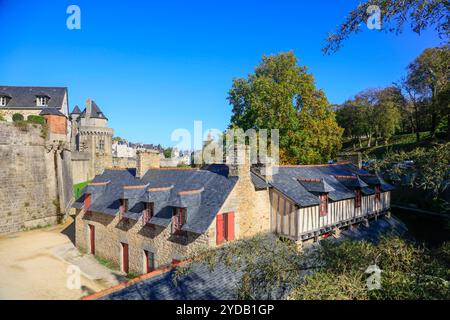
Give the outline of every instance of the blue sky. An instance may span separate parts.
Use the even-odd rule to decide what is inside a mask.
[[[74,0],[44,1],[0,0],[0,31],[2,42],[0,49],[0,85],[68,86],[69,90],[69,102],[72,109],[76,104],[83,106],[87,97],[94,99],[110,119],[110,124],[118,135],[136,142],[160,143],[166,146],[176,144],[169,139],[172,131],[180,127],[193,131],[194,120],[203,120],[203,128],[226,129],[231,115],[231,109],[226,99],[233,78],[247,76],[259,62],[262,55],[292,50],[315,76],[317,87],[322,88],[331,103],[340,103],[365,88],[386,86],[404,76],[407,64],[428,47],[439,45],[439,40],[431,30],[418,36],[407,30],[399,36],[366,29],[347,41],[339,52],[331,56],[324,56],[321,51],[327,32],[332,31],[358,2],[353,0],[308,1],[304,0],[254,1],[217,0],[201,1],[122,1],[118,2]],[[81,7],[81,30],[67,30],[66,25],[66,9],[71,3]]]

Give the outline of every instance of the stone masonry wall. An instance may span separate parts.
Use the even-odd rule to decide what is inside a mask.
[[[170,226],[164,228],[152,225],[143,225],[143,221],[124,220],[120,221],[118,215],[112,216],[106,214],[93,212],[87,214],[82,210],[78,210],[76,220],[76,245],[81,251],[90,252],[90,237],[89,225],[93,225],[95,229],[95,255],[108,260],[114,263],[119,270],[122,262],[121,243],[125,243],[129,245],[129,271],[140,274],[144,273],[144,250],[154,253],[155,261],[155,267],[159,267],[170,264],[173,259],[180,260],[187,257],[200,248],[204,248],[211,243],[208,237],[211,232],[205,234],[200,236],[189,233],[186,241],[181,237],[171,235],[170,230]]]
[[[54,153],[48,152],[45,146],[45,141],[41,133],[41,127],[37,125],[29,125],[24,128],[18,128],[10,123],[0,122],[0,233],[9,233],[40,225],[54,224],[58,222],[58,215],[59,209],[57,178]]]

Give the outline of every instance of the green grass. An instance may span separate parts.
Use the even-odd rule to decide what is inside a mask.
[[[133,279],[138,277],[139,275],[135,273],[131,272],[129,273],[128,273],[126,277],[129,279]]]
[[[96,256],[95,255],[96,260],[102,265],[109,269],[113,270],[117,270],[118,268],[118,266],[113,262],[109,260]]]
[[[77,199],[81,196],[81,192],[84,187],[88,185],[91,181],[87,181],[85,182],[84,182],[77,184],[73,186],[73,194],[75,198],[76,199]]]

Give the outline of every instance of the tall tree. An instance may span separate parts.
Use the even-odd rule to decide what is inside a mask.
[[[360,32],[367,22],[371,14],[370,6],[377,6],[380,10],[380,17],[382,29],[388,32],[394,32],[398,34],[402,32],[405,22],[410,21],[411,29],[418,34],[429,27],[434,27],[439,36],[448,43],[450,20],[449,7],[448,0],[405,0],[401,1],[393,0],[370,0],[361,4],[349,13],[344,23],[340,25],[336,31],[328,36],[326,40],[326,44],[322,51],[326,54],[334,53],[342,46],[342,42],[347,39],[351,35]]]
[[[433,136],[440,120],[444,118],[450,121],[450,114],[449,101],[445,98],[449,88],[450,66],[450,51],[448,46],[444,46],[439,48],[426,48],[408,67],[408,74],[406,79],[407,85],[421,101],[428,104],[428,111],[431,117],[431,129]],[[448,132],[450,138],[450,128]]]
[[[337,125],[334,112],[330,106],[323,91],[316,88],[312,74],[308,74],[306,66],[298,66],[298,61],[293,52],[267,56],[263,56],[262,61],[255,69],[255,73],[250,75],[245,79],[241,78],[233,80],[233,84],[228,97],[230,103],[233,107],[230,127],[238,127],[244,130],[251,129],[279,129],[280,137],[280,158],[282,163],[318,163],[331,159],[341,147],[341,138],[343,130]]]

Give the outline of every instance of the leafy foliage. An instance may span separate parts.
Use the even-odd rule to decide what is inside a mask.
[[[398,237],[383,237],[377,245],[363,241],[347,240],[340,243],[322,241],[320,246],[315,250],[299,251],[293,242],[281,240],[272,235],[260,235],[253,238],[236,241],[215,249],[206,249],[192,257],[193,263],[205,263],[212,270],[220,264],[242,274],[242,278],[237,287],[237,296],[241,299],[418,299],[450,299],[449,285],[450,273],[448,266],[450,255],[450,244],[446,243],[440,248],[434,251],[408,243]],[[369,291],[366,282],[369,275],[365,272],[370,265],[376,265],[382,269],[381,280],[381,289]],[[190,272],[192,263],[177,269],[174,280]]]
[[[44,117],[36,115],[29,115],[27,118],[27,122],[32,123],[44,125],[45,124],[45,120]]]
[[[444,0],[407,0],[403,1],[389,0],[370,0],[361,4],[349,13],[344,23],[340,25],[336,31],[328,35],[325,47],[321,50],[326,54],[330,54],[339,50],[343,41],[347,39],[351,35],[361,32],[369,17],[368,10],[369,6],[375,5],[379,7],[381,12],[381,20],[382,28],[387,32],[394,32],[398,34],[402,32],[404,24],[409,20],[412,30],[418,34],[429,27],[434,26],[435,30],[440,36],[448,41],[449,29],[450,24],[449,15],[448,1]]]
[[[16,114],[13,114],[12,118],[13,122],[17,122],[24,121],[24,117],[23,115],[19,113],[14,113]]]
[[[228,99],[233,108],[230,128],[255,129],[279,129],[281,162],[294,164],[299,163],[318,163],[332,159],[341,146],[342,129],[337,125],[334,112],[330,107],[323,91],[316,89],[313,76],[307,72],[307,67],[298,65],[298,61],[293,52],[267,56],[263,56],[262,62],[255,68],[255,73],[249,75],[246,79],[240,78],[234,80]]]

